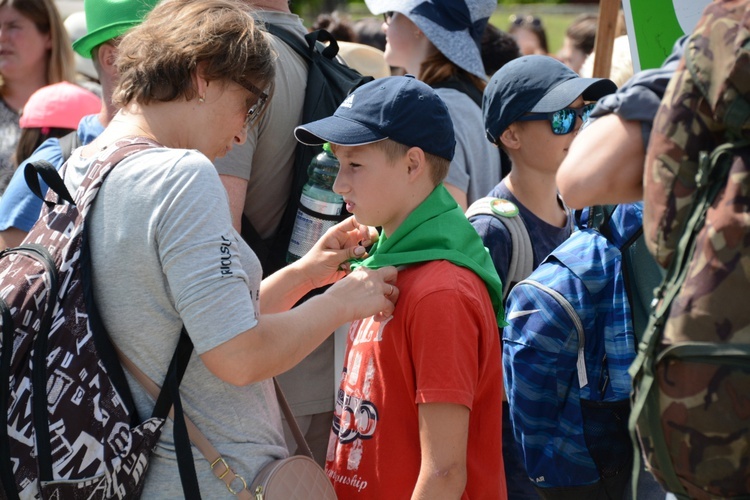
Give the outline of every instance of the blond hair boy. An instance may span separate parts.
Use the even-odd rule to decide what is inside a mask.
[[[370,318],[351,324],[325,468],[340,498],[449,497],[506,498],[501,451],[501,408],[502,388],[498,320],[502,323],[501,285],[487,252],[456,202],[442,185],[456,144],[448,109],[431,88],[410,76],[380,79],[358,88],[330,117],[296,128],[295,135],[305,144],[331,143],[341,165],[334,187],[360,223],[382,227],[381,237],[361,265],[374,268],[390,265],[402,266],[394,292],[400,295],[393,315],[381,323]]]

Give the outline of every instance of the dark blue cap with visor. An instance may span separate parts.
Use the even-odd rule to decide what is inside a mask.
[[[528,113],[550,114],[567,107],[581,95],[585,101],[595,101],[616,91],[617,87],[611,80],[602,78],[583,78],[559,61],[549,56],[537,55],[529,55],[512,60],[497,71],[492,77],[484,92],[482,108],[487,139],[494,144],[511,123],[515,122]]]
[[[295,136],[302,144],[317,145],[327,142],[340,145],[351,146],[363,145],[389,139],[410,147],[418,147],[427,152],[452,161],[455,148],[455,138],[452,120],[445,104],[431,87],[408,75],[377,79],[358,88],[339,106],[332,116],[296,127],[294,131]]]

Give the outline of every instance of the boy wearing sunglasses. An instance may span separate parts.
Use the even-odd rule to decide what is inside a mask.
[[[615,83],[607,79],[583,78],[559,61],[549,56],[530,55],[509,62],[494,74],[484,92],[482,108],[487,139],[507,153],[512,164],[510,173],[481,202],[488,203],[499,217],[521,219],[517,226],[528,234],[533,255],[513,256],[514,238],[518,249],[520,237],[511,235],[510,228],[495,215],[476,215],[469,218],[488,249],[503,284],[504,296],[519,281],[527,276],[514,272],[509,275],[510,263],[531,258],[531,269],[536,268],[552,250],[570,236],[574,226],[573,217],[558,194],[555,176],[576,134],[588,117],[598,99],[616,91]],[[526,473],[512,430],[507,402],[503,403],[503,452],[509,498],[539,498]]]

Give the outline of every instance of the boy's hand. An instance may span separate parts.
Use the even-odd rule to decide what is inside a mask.
[[[353,216],[329,229],[305,256],[301,258],[298,262],[314,288],[318,288],[335,282],[350,272],[349,259],[360,259],[366,257],[366,248],[373,244],[379,236],[376,229],[358,223]]]

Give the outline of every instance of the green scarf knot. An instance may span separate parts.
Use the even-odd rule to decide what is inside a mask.
[[[383,233],[370,251],[370,256],[363,260],[352,261],[352,268],[363,266],[373,269],[389,266],[398,266],[438,260],[446,260],[456,265],[470,269],[484,281],[490,296],[499,326],[505,326],[502,298],[502,285],[489,254],[479,236],[449,192],[440,184],[406,219],[389,238]]]

